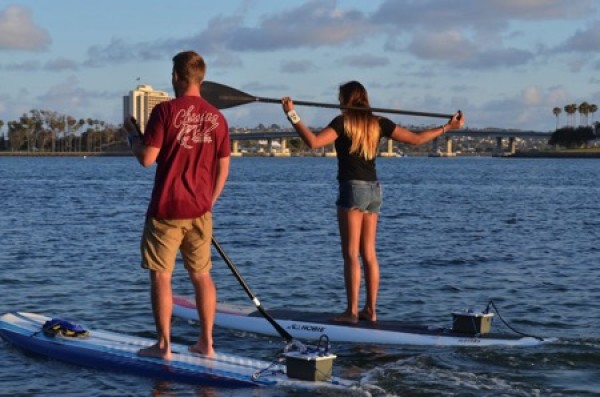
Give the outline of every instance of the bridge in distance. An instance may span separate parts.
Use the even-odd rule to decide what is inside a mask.
[[[449,131],[444,136],[434,140],[433,145],[432,155],[437,156],[449,157],[455,155],[452,148],[452,138],[463,136],[484,138],[496,138],[496,145],[495,154],[500,155],[511,154],[515,154],[515,138],[536,138],[549,139],[553,132],[545,132],[526,130],[512,130],[489,128],[487,129],[464,129]],[[287,149],[287,141],[291,138],[298,138],[298,134],[293,130],[287,131],[257,131],[245,133],[240,133],[230,134],[230,138],[233,144],[233,155],[240,155],[238,142],[244,140],[267,140],[268,144],[268,152],[277,155],[285,156]],[[394,156],[393,141],[388,140],[387,145],[387,150],[381,154],[384,156]],[[272,149],[272,141],[279,141],[281,145],[281,151],[276,153]],[[503,144],[503,139],[508,139],[508,150],[504,151]],[[439,150],[440,139],[443,143],[443,150]]]

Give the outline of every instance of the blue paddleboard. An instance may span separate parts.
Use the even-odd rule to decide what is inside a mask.
[[[213,358],[189,352],[187,346],[175,344],[172,347],[172,359],[168,361],[159,358],[143,357],[137,355],[138,349],[153,345],[155,340],[102,330],[88,330],[80,337],[71,337],[45,334],[42,329],[51,318],[33,313],[15,312],[5,314],[0,317],[0,336],[18,348],[77,365],[103,370],[125,372],[146,377],[189,383],[229,387],[275,387],[280,386],[301,389],[339,388],[344,389],[356,387],[354,382],[330,376],[327,380],[313,381],[288,377],[285,365],[227,354],[217,353]]]

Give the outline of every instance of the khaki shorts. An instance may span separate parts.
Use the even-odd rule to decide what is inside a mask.
[[[201,273],[208,273],[212,267],[211,258],[212,214],[208,212],[201,217],[190,219],[182,219],[172,220],[147,217],[141,242],[142,268],[159,272],[167,272],[172,273],[175,267],[177,252],[180,251],[183,259],[185,268],[189,271]]]

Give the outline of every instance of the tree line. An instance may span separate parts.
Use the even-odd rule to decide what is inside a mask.
[[[0,150],[36,152],[94,152],[107,151],[124,143],[127,138],[120,132],[119,127],[97,119],[75,119],[74,117],[47,110],[30,110],[17,120],[5,122],[0,119],[0,131],[7,125],[7,135],[0,133]],[[558,145],[571,148],[585,146],[600,134],[600,123],[594,121],[594,115],[598,110],[597,105],[586,102],[579,104],[567,104],[563,108],[554,107],[552,112],[556,118],[556,130],[548,143],[552,145]],[[566,125],[559,129],[559,119],[563,109],[567,116]],[[578,112],[580,116],[578,127],[576,117]]]
[[[562,110],[560,107],[554,107],[552,111],[556,118],[556,129],[560,128],[559,127],[559,117],[563,110],[567,115],[567,122],[566,126],[575,127],[576,121],[576,113],[580,113],[580,125],[589,125],[588,117],[591,113],[592,117],[591,123],[593,124],[593,119],[594,113],[598,111],[598,106],[595,104],[590,104],[585,101],[578,105],[576,104],[571,104],[565,105]]]
[[[556,130],[552,135],[548,143],[551,145],[557,145],[569,148],[577,148],[585,146],[591,141],[596,139],[598,135],[598,131],[600,126],[598,122],[594,122],[594,115],[598,110],[598,106],[584,101],[578,105],[574,103],[565,105],[562,109],[559,107],[554,107],[552,112],[556,118]],[[565,126],[559,128],[559,117],[563,110],[567,116]],[[576,114],[579,113],[579,125],[577,125]],[[591,121],[589,117],[591,114]]]
[[[97,119],[77,119],[71,116],[47,110],[31,110],[24,114],[17,120],[7,122],[7,138],[3,132],[0,136],[0,150],[36,152],[95,152],[104,151],[109,147],[124,141],[125,137],[119,132],[119,127]],[[4,121],[0,119],[0,132],[5,125]]]

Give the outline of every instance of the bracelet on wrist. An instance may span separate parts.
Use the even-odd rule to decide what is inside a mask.
[[[443,136],[446,132],[446,126],[445,124],[441,126],[442,130],[442,134]]]
[[[287,117],[290,122],[295,125],[296,124],[300,122],[301,120],[296,111],[294,110],[289,110],[291,111],[287,112]]]

